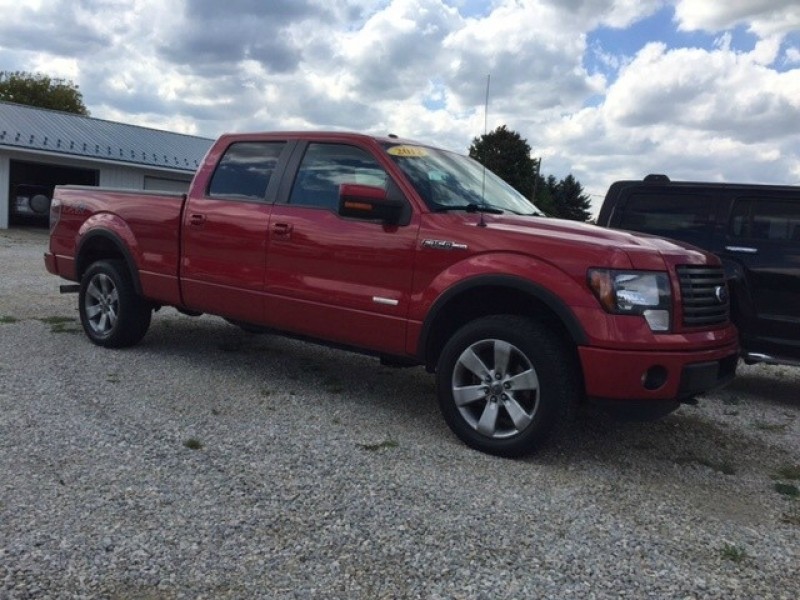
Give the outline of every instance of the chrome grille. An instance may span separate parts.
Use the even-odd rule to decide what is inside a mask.
[[[681,289],[683,316],[682,323],[684,327],[700,327],[727,323],[729,319],[730,300],[723,269],[719,267],[714,267],[684,265],[676,267]]]

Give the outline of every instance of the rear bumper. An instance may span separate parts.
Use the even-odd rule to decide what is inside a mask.
[[[56,258],[55,255],[50,252],[44,252],[44,261],[46,270],[50,273],[55,275],[59,275]]]
[[[578,348],[583,369],[586,393],[589,398],[595,399],[640,401],[681,400],[689,399],[695,395],[723,386],[732,380],[735,374],[739,353],[738,343],[734,342],[717,349],[688,352],[666,352],[622,351],[583,346]]]

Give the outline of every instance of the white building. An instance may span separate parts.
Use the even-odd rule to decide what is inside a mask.
[[[46,223],[53,186],[61,184],[97,185],[104,187],[174,191],[185,191],[213,140],[4,102],[0,102],[0,230],[15,224]]]

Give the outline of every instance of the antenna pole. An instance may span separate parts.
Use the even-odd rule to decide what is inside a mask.
[[[485,144],[488,131],[488,111],[489,101],[490,79],[490,74],[487,74],[487,79],[485,100],[484,113],[484,144]],[[487,158],[484,153],[483,160],[481,199],[485,204],[485,191],[486,171],[486,167],[485,163]],[[486,227],[486,223],[482,211],[480,214],[478,226],[482,227]]]

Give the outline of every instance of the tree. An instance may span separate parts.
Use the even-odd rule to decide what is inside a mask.
[[[556,181],[556,178],[550,175],[545,184],[550,201],[547,207],[540,206],[547,214],[560,219],[569,219],[573,221],[588,221],[591,216],[592,201],[588,194],[583,194],[583,186],[572,175],[568,175],[560,181]]]
[[[78,86],[71,82],[63,79],[54,79],[44,74],[36,73],[1,71],[0,76],[0,100],[26,105],[89,116],[89,114]]]
[[[478,161],[501,178],[527,198],[531,199],[533,193],[534,179],[537,175],[537,164],[535,159],[531,158],[531,147],[518,133],[507,129],[504,124],[490,133],[474,138],[469,150],[469,156]]]

